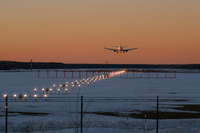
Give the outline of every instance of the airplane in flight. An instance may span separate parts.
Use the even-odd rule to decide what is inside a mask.
[[[138,49],[138,48],[124,49],[123,48],[127,46],[121,46],[121,42],[120,41],[120,46],[113,46],[115,47],[119,47],[116,49],[108,48],[104,47],[104,49],[111,50],[117,53],[124,53],[129,51],[132,50]]]

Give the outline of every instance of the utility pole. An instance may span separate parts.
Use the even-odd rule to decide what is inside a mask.
[[[8,99],[8,95],[7,94],[5,98],[6,104],[5,106],[6,112],[5,125],[5,133],[7,133],[7,123],[8,111],[8,102],[7,104]]]
[[[78,102],[79,98],[78,100],[79,96],[77,96],[77,124],[76,122],[77,126],[77,133],[78,133],[78,129],[79,125],[78,127],[79,124],[78,120],[79,122],[78,117]]]
[[[157,96],[157,122],[156,129],[156,133],[158,133],[158,125],[159,113],[159,96]]]
[[[81,96],[81,133],[83,133],[83,96]]]

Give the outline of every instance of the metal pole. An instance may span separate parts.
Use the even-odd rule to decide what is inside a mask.
[[[56,74],[56,78],[57,78],[57,74],[58,70],[55,70]]]
[[[47,70],[47,78],[49,78],[49,70]]]
[[[66,70],[64,70],[64,78],[66,78]]]
[[[176,71],[174,71],[174,78],[176,78]]]
[[[7,104],[8,99],[8,95],[6,95],[6,107],[5,105],[6,112],[5,125],[5,133],[7,133],[7,123],[8,111],[8,102]]]
[[[77,124],[76,122],[77,126],[77,133],[78,133],[78,126],[79,128],[78,123],[78,102],[79,98],[78,100],[79,97],[77,95]]]
[[[159,96],[157,96],[157,122],[156,129],[156,133],[158,133],[158,125],[159,113]]]
[[[38,78],[40,78],[40,70],[38,70]]]
[[[147,124],[146,113],[145,116],[145,131],[147,131]]]
[[[158,78],[158,71],[156,71],[156,78]]]
[[[79,71],[79,78],[81,78],[81,71]]]
[[[81,96],[81,133],[83,133],[83,96]]]

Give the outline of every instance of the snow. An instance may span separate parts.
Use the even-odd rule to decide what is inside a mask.
[[[159,73],[159,78],[156,78],[156,73],[150,73],[150,78],[148,78],[148,73],[142,73],[142,79],[141,77],[141,73],[134,73],[134,78],[132,73],[128,73],[128,79],[126,73],[122,74],[120,79],[120,75],[113,74],[111,78],[107,79],[96,80],[96,82],[92,81],[88,86],[86,83],[80,87],[76,86],[72,88],[71,82],[79,81],[85,79],[85,72],[81,72],[81,78],[77,78],[79,75],[78,71],[73,73],[75,78],[71,78],[71,73],[66,73],[67,78],[63,78],[63,72],[58,72],[58,78],[55,78],[55,70],[50,71],[49,76],[54,78],[46,78],[46,70],[42,70],[40,73],[40,77],[39,79],[37,69],[32,72],[21,70],[19,72],[11,71],[1,71],[0,74],[1,79],[0,82],[0,133],[5,131],[5,107],[4,93],[8,95],[8,110],[10,111],[8,119],[8,128],[9,132],[32,132],[37,133],[41,132],[50,133],[62,133],[67,132],[72,133],[76,132],[77,119],[80,122],[80,112],[77,118],[77,109],[79,113],[80,111],[80,100],[77,104],[77,97],[83,96],[84,101],[84,112],[91,112],[84,114],[84,127],[83,132],[92,133],[108,133],[113,132],[128,133],[132,132],[141,133],[152,133],[156,131],[156,120],[151,119],[147,119],[147,131],[144,130],[145,124],[145,120],[141,119],[122,117],[103,115],[98,115],[93,112],[117,112],[123,116],[131,112],[138,113],[138,111],[156,111],[156,97],[159,96],[159,100],[163,100],[160,104],[160,111],[171,111],[182,112],[169,107],[176,107],[182,104],[198,104],[199,100],[200,73],[189,72],[185,73],[182,70],[181,73],[177,73],[177,78],[174,78],[174,73],[167,73],[167,78],[165,78],[165,73]],[[163,133],[179,133],[183,132],[187,133],[200,132],[200,119],[166,119],[164,120],[159,120],[159,131]],[[52,96],[49,91],[46,102],[42,91],[42,88],[52,88]],[[18,97],[19,94],[27,94],[27,102],[23,97],[21,103],[17,96],[16,103],[13,96],[15,93]],[[67,96],[65,91],[62,87],[59,95],[58,92],[59,85],[67,84],[65,83],[68,82],[68,87]],[[35,102],[34,95],[35,93],[34,88],[37,88],[37,102]],[[173,99],[183,99],[189,101],[173,101]],[[88,73],[88,77],[92,77],[92,73]],[[121,99],[128,99],[131,101],[125,101]],[[95,77],[97,77],[99,73],[95,73]],[[54,91],[53,87],[54,83],[56,86]],[[78,129],[80,132],[80,124]],[[24,111],[28,114],[23,114]],[[110,97],[111,101],[108,100]]]

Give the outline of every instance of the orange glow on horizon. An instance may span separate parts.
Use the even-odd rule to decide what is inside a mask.
[[[154,0],[150,1],[138,0],[128,0],[124,1],[116,0],[105,1],[107,0],[97,1],[88,0],[82,1],[67,1],[57,0],[31,1],[22,0],[13,2],[6,1],[0,2],[0,19],[1,17],[0,26],[0,60],[24,61],[29,62],[32,58],[34,62],[52,62],[75,63],[99,63],[103,64],[107,62],[111,64],[187,64],[200,63],[200,42],[199,38],[200,32],[200,10],[199,8],[200,2],[196,0],[186,1],[181,1],[177,0],[171,1],[162,1]],[[122,41],[122,45],[128,48],[139,48],[124,54],[118,54],[104,49],[104,47],[120,46],[120,38]]]

